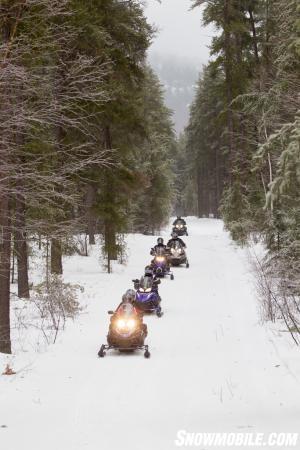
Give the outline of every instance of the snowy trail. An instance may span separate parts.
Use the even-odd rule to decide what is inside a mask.
[[[142,354],[124,355],[110,352],[103,360],[97,359],[97,352],[106,335],[109,319],[106,312],[118,304],[121,295],[131,284],[131,279],[140,276],[143,268],[149,260],[149,251],[154,238],[136,235],[128,238],[130,252],[129,265],[112,275],[100,274],[97,257],[69,259],[66,264],[66,280],[84,285],[88,308],[86,313],[69,326],[60,343],[38,358],[28,370],[19,375],[0,379],[0,424],[8,427],[0,429],[0,447],[7,450],[54,450],[120,450],[170,450],[175,448],[174,441],[178,430],[184,429],[196,432],[242,431],[249,432],[300,431],[299,372],[290,369],[277,348],[277,341],[266,328],[260,325],[256,299],[245,252],[236,249],[225,232],[221,221],[189,219],[190,236],[186,239],[191,267],[174,269],[175,281],[165,280],[160,287],[165,315],[161,319],[147,316],[149,335],[147,340],[152,356],[147,361]]]

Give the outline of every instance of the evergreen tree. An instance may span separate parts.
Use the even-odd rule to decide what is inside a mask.
[[[149,67],[145,67],[145,77],[142,94],[140,98],[140,108],[141,122],[143,125],[138,141],[135,155],[136,161],[136,168],[139,184],[137,194],[134,199],[133,211],[134,217],[134,229],[140,231],[153,234],[161,228],[166,222],[170,214],[174,196],[173,174],[176,145],[175,137],[171,120],[171,112],[164,106],[163,90],[157,77]]]
[[[216,147],[223,161],[220,210],[226,226],[235,240],[244,244],[251,238],[262,239],[269,251],[259,269],[264,271],[262,278],[268,282],[267,291],[272,293],[286,322],[295,327],[295,295],[299,295],[299,210],[299,96],[295,93],[299,92],[299,6],[297,1],[270,0],[242,1],[231,0],[221,1],[198,0],[193,2],[194,7],[204,5],[204,21],[215,25],[219,33],[213,40],[211,48],[213,58],[206,69],[198,86],[196,98],[191,109],[190,123],[186,131],[186,153],[194,156],[188,159],[195,181],[199,173],[201,185],[198,195],[200,202],[208,200],[215,192],[215,185],[211,183],[211,155]],[[208,211],[204,205],[199,210]]]
[[[60,275],[63,271],[62,255],[71,251],[74,234],[88,233],[91,244],[95,242],[95,233],[102,233],[104,244],[103,248],[109,271],[112,259],[124,260],[124,233],[131,229],[137,229],[137,205],[142,203],[142,196],[151,197],[151,208],[143,218],[153,230],[159,228],[169,214],[172,196],[171,156],[175,149],[175,141],[170,120],[170,112],[164,107],[162,91],[156,78],[145,64],[146,52],[153,36],[153,30],[145,19],[142,2],[137,1],[98,0],[90,2],[82,0],[2,0],[0,11],[0,58],[1,70],[0,93],[0,294],[0,351],[10,352],[10,263],[12,248],[18,264],[18,295],[29,299],[28,249],[37,237],[46,250],[46,287],[50,289],[49,267],[53,274]]]

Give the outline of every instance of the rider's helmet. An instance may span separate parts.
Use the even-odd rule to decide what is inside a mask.
[[[177,239],[178,238],[178,234],[176,232],[172,232],[171,237],[172,235],[172,239]]]
[[[181,220],[181,216],[177,216],[177,220]]]
[[[122,303],[126,304],[127,303],[133,303],[135,299],[136,294],[134,290],[132,289],[128,289],[124,295],[122,297]]]
[[[146,266],[145,269],[145,276],[153,277],[153,270],[151,266]]]
[[[157,240],[157,244],[159,245],[163,245],[164,243],[164,242],[163,238],[159,237]]]

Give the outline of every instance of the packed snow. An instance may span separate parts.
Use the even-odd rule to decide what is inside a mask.
[[[187,242],[190,268],[174,268],[175,280],[164,279],[160,288],[164,313],[163,318],[145,317],[149,332],[146,342],[151,352],[151,359],[145,359],[142,352],[126,354],[110,351],[104,359],[98,359],[97,353],[102,343],[106,343],[109,318],[107,311],[117,306],[124,291],[132,286],[131,280],[142,275],[143,269],[150,260],[149,252],[155,241],[154,236],[128,235],[128,264],[124,266],[116,265],[112,275],[103,273],[99,259],[99,247],[92,248],[89,257],[72,256],[64,259],[65,280],[85,287],[80,299],[84,309],[59,337],[58,342],[38,351],[33,342],[25,347],[15,342],[16,353],[12,356],[0,355],[0,369],[4,369],[7,361],[16,372],[16,376],[0,376],[0,448],[4,450],[120,450],[170,450],[176,448],[174,443],[178,430],[184,429],[195,432],[299,432],[300,404],[299,400],[300,374],[299,352],[283,326],[263,325],[260,320],[259,307],[247,251],[236,247],[224,230],[222,220],[188,218],[189,237],[183,239]],[[162,234],[166,239],[169,235],[169,228]]]

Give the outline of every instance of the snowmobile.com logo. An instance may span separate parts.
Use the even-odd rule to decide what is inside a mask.
[[[262,433],[200,433],[188,432],[184,430],[179,430],[174,444],[178,447],[201,447],[201,449],[211,447],[215,448],[219,447],[228,448],[256,448],[263,447],[267,449],[272,448],[291,448],[297,446],[299,434],[297,433],[272,433],[268,434]]]

